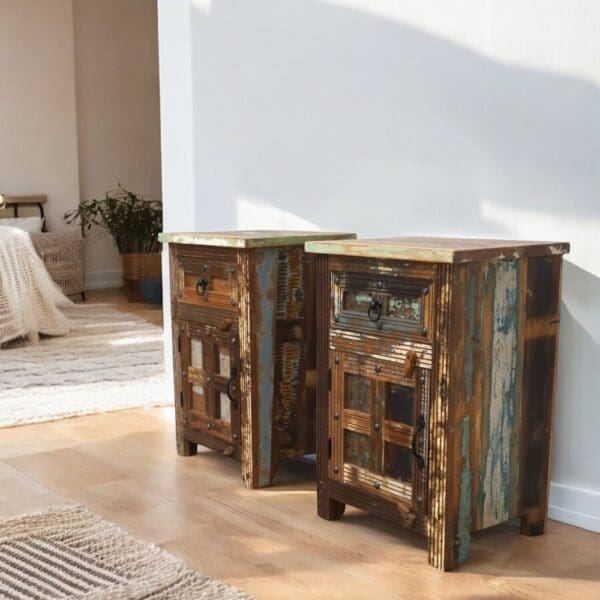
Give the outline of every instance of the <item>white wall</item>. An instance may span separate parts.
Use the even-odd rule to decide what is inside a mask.
[[[2,91],[0,101],[0,192],[11,195],[20,194],[45,193],[49,196],[46,208],[49,229],[56,230],[63,228],[62,216],[65,211],[78,203],[79,195],[73,47],[73,26],[71,0],[1,0],[0,5],[0,67]]]
[[[195,228],[194,160],[192,89],[191,53],[191,14],[188,1],[157,0],[158,16],[159,44],[160,107],[164,217],[164,231],[183,231]],[[163,304],[165,336],[165,363],[169,382],[172,387],[172,337],[170,303],[166,300]],[[163,298],[169,299],[168,247],[165,243],[162,255],[163,277]]]
[[[80,194],[82,199],[98,198],[121,182],[128,189],[154,199],[161,199],[160,132],[156,3],[152,0],[73,0],[74,35]],[[111,238],[87,246],[86,263],[87,278],[91,285],[109,283],[120,284],[120,257]]]
[[[170,115],[163,125],[163,164],[165,180],[178,178],[181,166],[175,162],[177,144],[195,164],[185,199],[164,187],[168,228],[175,230],[287,226],[356,231],[361,236],[417,234],[521,238],[571,241],[573,250],[565,263],[558,392],[552,474],[551,515],[600,531],[600,438],[597,433],[600,416],[600,204],[600,5],[591,0],[519,2],[515,0],[462,1],[404,0],[178,0],[158,0],[162,74],[176,68],[184,95],[192,87],[192,108]],[[191,44],[191,71],[181,70],[174,47],[184,54]],[[172,33],[179,26],[184,43]]]

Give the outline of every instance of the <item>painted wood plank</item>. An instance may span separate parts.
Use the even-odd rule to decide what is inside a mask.
[[[515,260],[524,256],[553,255],[561,255],[569,251],[569,244],[564,242],[515,241],[501,240],[434,237],[390,237],[390,238],[320,241],[322,240],[308,241],[305,246],[306,252],[356,257],[417,261],[437,263],[457,263],[484,260],[492,261],[510,259]]]
[[[274,381],[275,377],[274,366],[275,340],[275,308],[277,292],[278,249],[266,249],[252,253],[251,265],[253,292],[255,301],[251,310],[253,361],[256,394],[255,401],[256,415],[253,416],[253,426],[258,442],[254,459],[255,463],[254,468],[258,470],[257,482],[260,487],[269,485],[271,478],[271,469],[273,461],[272,437],[274,401]]]
[[[492,365],[489,410],[488,449],[483,466],[484,474],[481,491],[482,501],[482,526],[487,527],[506,520],[511,517],[513,495],[516,488],[517,464],[511,464],[511,451],[516,440],[515,431],[519,408],[519,400],[516,395],[517,371],[520,359],[518,323],[519,315],[519,261],[505,261],[489,266],[495,273],[494,287],[492,343],[491,354]]]
[[[357,234],[346,232],[315,232],[303,231],[241,230],[239,231],[204,232],[164,232],[159,234],[159,241],[164,243],[183,244],[218,247],[241,248],[260,248],[302,245],[309,240],[353,239]]]

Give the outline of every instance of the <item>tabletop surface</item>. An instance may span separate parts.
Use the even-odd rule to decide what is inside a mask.
[[[322,240],[310,241],[306,243],[306,251],[312,253],[387,259],[409,260],[442,263],[456,263],[483,260],[497,260],[536,256],[561,255],[569,252],[569,243],[561,242],[484,239],[433,237],[390,237],[388,238],[337,240],[326,241]]]
[[[300,231],[280,230],[241,230],[239,231],[230,231],[166,233],[159,234],[159,241],[169,243],[240,248],[274,247],[279,246],[301,245],[310,240],[334,240],[355,238],[357,234],[346,232]]]

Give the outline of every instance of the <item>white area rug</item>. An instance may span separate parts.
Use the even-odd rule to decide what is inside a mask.
[[[250,600],[249,596],[217,580],[213,580],[190,569],[180,560],[153,545],[133,538],[115,525],[96,516],[80,506],[68,505],[43,512],[0,521],[0,597],[14,600],[49,599],[112,600]]]
[[[105,304],[74,305],[63,310],[73,326],[66,337],[43,338],[36,344],[24,343],[0,350],[0,427],[55,420],[67,417],[141,407],[164,406],[172,403],[166,383],[163,356],[163,329],[137,316],[120,312]]]

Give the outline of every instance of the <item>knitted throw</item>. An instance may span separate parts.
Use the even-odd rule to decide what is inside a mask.
[[[35,342],[40,334],[53,335],[66,335],[69,331],[69,322],[58,308],[72,304],[52,280],[43,263],[35,251],[28,233],[15,228],[0,226],[0,344],[19,337],[26,337]]]

